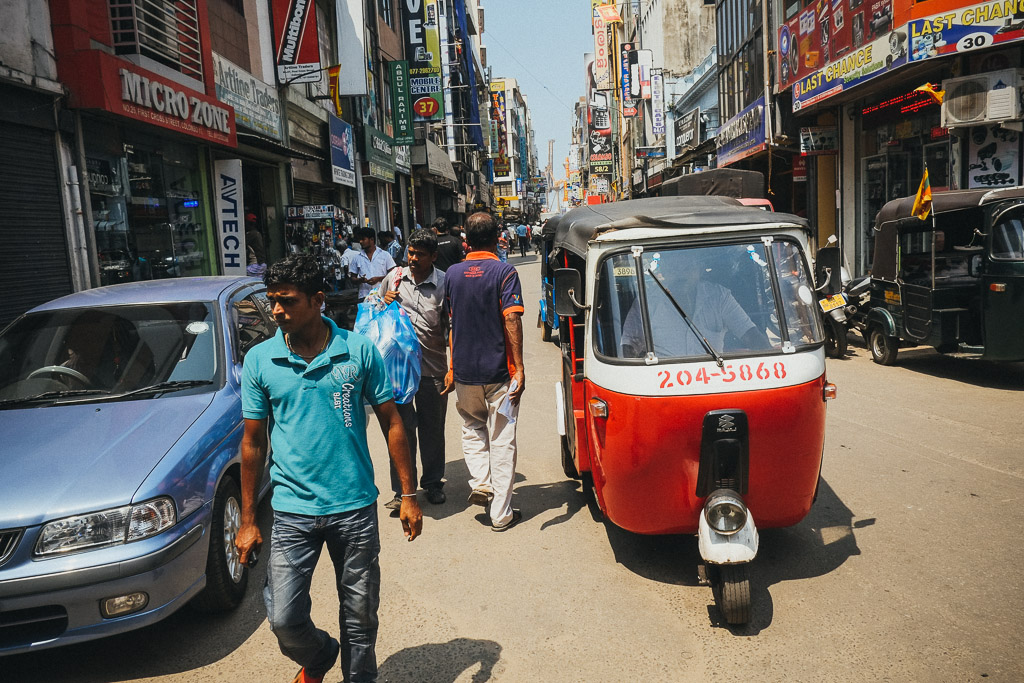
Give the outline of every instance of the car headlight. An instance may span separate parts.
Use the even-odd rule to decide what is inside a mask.
[[[708,497],[705,504],[704,513],[709,526],[719,534],[728,535],[734,534],[745,526],[747,515],[747,510],[741,498],[733,492],[721,489],[713,492]]]
[[[159,498],[134,505],[120,507],[56,520],[45,525],[41,531],[34,552],[36,556],[47,556],[90,549],[96,549],[143,539],[159,533],[176,523],[176,511],[173,501],[168,498]]]

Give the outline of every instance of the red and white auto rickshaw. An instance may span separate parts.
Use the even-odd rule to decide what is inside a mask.
[[[702,559],[701,578],[712,585],[719,608],[729,623],[746,623],[751,612],[747,566],[759,549],[757,529],[796,525],[807,515],[816,496],[823,452],[826,401],[836,393],[826,379],[822,329],[806,255],[810,231],[804,218],[742,206],[737,200],[722,197],[688,196],[636,200],[577,208],[558,219],[551,263],[556,267],[554,305],[559,316],[563,369],[556,393],[563,468],[568,476],[582,479],[606,518],[621,528],[640,534],[697,534]]]

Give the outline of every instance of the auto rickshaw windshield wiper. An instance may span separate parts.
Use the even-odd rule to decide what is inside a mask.
[[[98,395],[107,396],[111,393],[107,390],[95,389],[80,389],[76,390],[58,390],[45,392],[29,396],[0,400],[0,408],[11,407],[18,405],[39,402],[52,401],[63,398],[85,396],[96,396]]]
[[[174,381],[167,381],[140,388],[119,394],[114,398],[121,398],[153,393],[161,393],[208,385],[214,383],[210,380],[176,380]]]
[[[709,355],[714,359],[719,368],[724,367],[724,360],[716,351],[704,335],[693,322],[666,286],[660,280],[655,274],[654,269],[654,261],[647,269],[647,273],[651,275],[652,279],[659,287],[667,297],[682,318],[700,341]]]

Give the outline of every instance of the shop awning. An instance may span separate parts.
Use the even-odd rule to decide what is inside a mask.
[[[301,151],[277,142],[261,135],[237,131],[237,139],[240,146],[244,145],[261,151],[268,152],[286,159],[301,159],[311,161],[324,161],[324,157],[319,156]]]
[[[447,153],[437,145],[427,139],[423,144],[416,144],[412,150],[412,160],[413,166],[425,166],[429,173],[453,182],[457,182],[457,176]]]

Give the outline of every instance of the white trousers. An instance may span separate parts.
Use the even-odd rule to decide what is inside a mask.
[[[512,519],[512,495],[517,455],[516,442],[516,424],[497,412],[509,389],[509,382],[498,384],[476,385],[455,384],[456,407],[463,420],[462,440],[465,460],[469,471],[471,489],[490,490],[494,496],[488,511],[493,525],[503,525]],[[514,416],[518,416],[518,404],[512,410]]]

